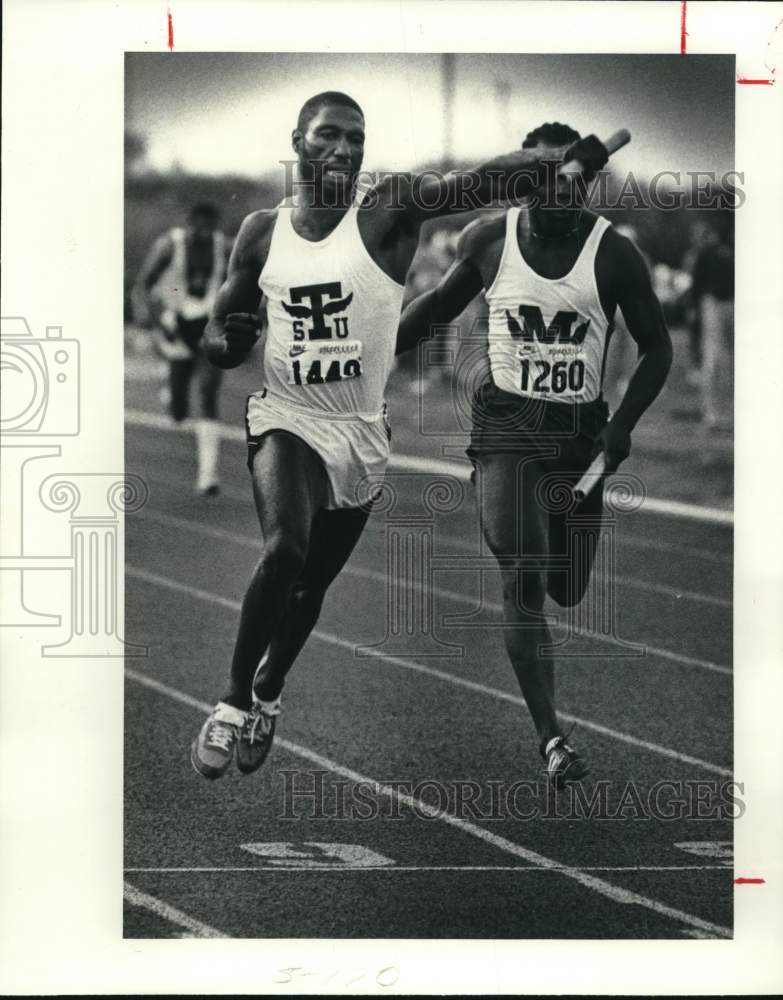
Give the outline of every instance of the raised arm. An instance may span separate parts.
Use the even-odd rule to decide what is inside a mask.
[[[672,363],[673,348],[660,303],[655,294],[648,269],[641,255],[631,241],[613,232],[604,237],[608,243],[607,266],[611,268],[616,301],[620,308],[629,332],[638,347],[639,359],[624,396],[615,414],[596,442],[605,452],[607,459],[607,471],[613,471],[630,453],[631,434],[639,419],[657,397],[664,385]]]
[[[262,326],[259,310],[261,303],[261,294],[258,281],[265,257],[264,249],[265,239],[271,230],[273,212],[261,211],[248,216],[242,223],[229,260],[226,280],[217,294],[204,335],[204,346],[208,359],[216,366],[225,369],[234,368],[243,362],[259,338]]]
[[[541,179],[541,170],[555,169],[556,163],[546,164],[539,151],[523,148],[488,160],[469,170],[453,171],[444,175],[432,170],[416,175],[401,184],[399,190],[399,202],[405,213],[414,220],[420,222],[428,218],[474,210],[494,203],[508,201],[516,202],[532,194]],[[582,164],[583,176],[588,180],[607,163],[608,151],[595,136],[587,136],[570,147],[563,156],[563,162],[576,161]]]
[[[447,324],[462,312],[483,287],[483,278],[473,256],[478,241],[487,226],[483,220],[477,220],[465,228],[460,235],[455,261],[436,286],[412,300],[402,313],[396,344],[396,353],[401,354],[417,346],[420,341],[429,338],[436,326]]]
[[[150,293],[170,264],[173,258],[173,244],[170,234],[163,234],[155,242],[145,258],[132,290],[131,297],[135,321],[142,326],[148,326],[151,321],[151,300]]]

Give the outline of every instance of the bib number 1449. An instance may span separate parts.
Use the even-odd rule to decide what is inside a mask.
[[[357,358],[352,358],[345,360],[333,359],[323,371],[321,360],[317,358],[306,364],[304,371],[300,358],[292,361],[289,376],[289,384],[296,385],[307,385],[320,384],[339,381],[343,379],[361,376],[361,360]]]

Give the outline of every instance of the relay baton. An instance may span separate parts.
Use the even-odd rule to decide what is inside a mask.
[[[606,456],[602,450],[596,457],[574,488],[573,491],[574,500],[578,503],[583,501],[596,485],[604,474],[606,469]]]
[[[626,129],[620,129],[614,133],[604,142],[604,146],[609,154],[611,155],[630,142],[631,137],[630,132]],[[583,168],[582,164],[577,160],[571,160],[561,166],[558,172],[562,174],[580,174]]]

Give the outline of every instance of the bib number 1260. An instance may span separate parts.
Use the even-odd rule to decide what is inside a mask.
[[[536,370],[531,371],[531,363],[530,359],[524,357],[521,361],[521,391],[528,391],[559,394],[567,391],[578,392],[584,387],[585,363],[580,358],[569,361],[560,360],[553,364],[544,360],[534,360],[532,364],[536,366]]]
[[[361,360],[357,358],[351,358],[346,360],[334,359],[329,363],[325,371],[322,370],[322,361],[317,358],[308,363],[303,371],[300,359],[292,361],[289,377],[289,384],[296,385],[313,385],[339,381],[343,379],[361,376]]]

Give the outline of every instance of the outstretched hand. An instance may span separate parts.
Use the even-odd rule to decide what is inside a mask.
[[[579,140],[567,149],[562,160],[566,164],[572,161],[578,161],[582,166],[582,175],[585,181],[589,182],[594,179],[598,171],[602,169],[608,161],[609,153],[606,147],[595,135],[591,134]]]

